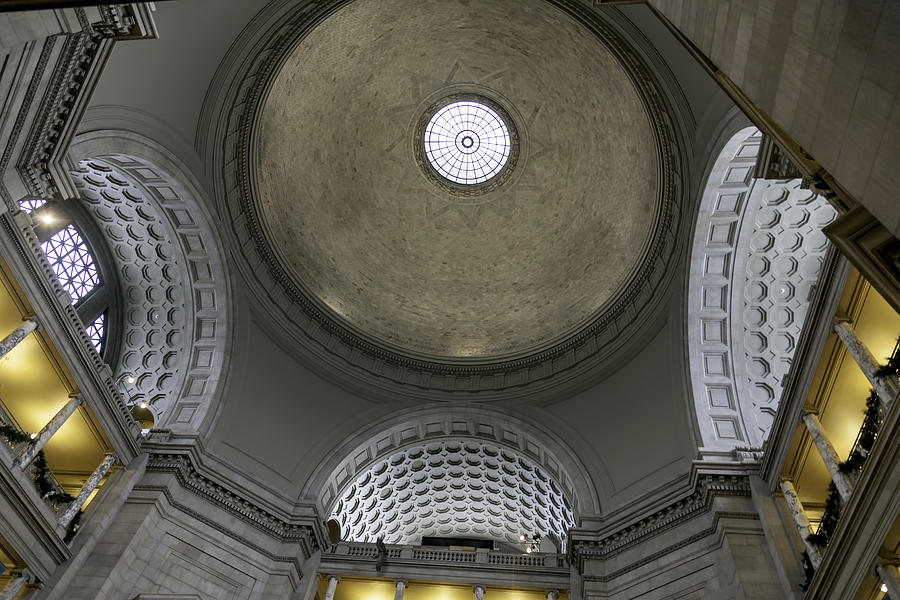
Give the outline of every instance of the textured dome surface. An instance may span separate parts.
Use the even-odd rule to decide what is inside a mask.
[[[645,108],[628,75],[603,43],[584,27],[543,0],[524,0],[513,4],[478,0],[356,0],[327,18],[298,44],[275,77],[261,112],[256,141],[255,192],[266,238],[294,283],[352,331],[390,349],[424,357],[489,359],[536,351],[566,338],[597,316],[630,277],[648,241],[659,196],[656,141]],[[513,173],[502,185],[471,196],[450,194],[428,179],[415,159],[415,123],[432,102],[457,92],[485,95],[510,112],[521,141]]]

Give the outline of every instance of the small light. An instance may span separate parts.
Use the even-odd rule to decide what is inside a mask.
[[[526,538],[524,534],[520,534],[520,541],[525,541]]]
[[[146,409],[148,406],[147,402],[141,402],[139,405],[140,408],[142,409]]]
[[[133,375],[128,375],[126,378],[126,382],[129,384],[134,384],[136,380],[135,376]]]
[[[888,588],[886,584],[884,583],[882,583],[880,587],[880,591],[883,593],[887,593],[888,592]]]
[[[40,216],[40,219],[43,223],[48,225],[53,223],[55,219],[53,215],[45,213]]]
[[[532,553],[532,547],[530,546],[529,545],[526,549],[526,553]]]
[[[29,438],[33,440],[37,437],[37,433],[31,433],[29,436]]]

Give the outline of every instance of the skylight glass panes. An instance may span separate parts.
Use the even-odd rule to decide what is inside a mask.
[[[40,199],[30,199],[28,200],[19,200],[19,208],[27,213],[30,213],[34,210],[46,204],[46,200]]]
[[[86,332],[89,338],[98,354],[102,354],[103,350],[105,329],[105,314],[101,314],[86,328]]]
[[[92,291],[99,283],[99,275],[94,260],[82,238],[71,224],[56,233],[41,245],[43,250],[61,285],[69,294],[75,303]]]
[[[486,105],[471,101],[461,101],[448,104],[437,111],[427,125],[424,137],[425,152],[431,165],[440,175],[453,182],[466,185],[478,184],[487,181],[500,172],[509,157],[511,143],[508,128],[500,116]]]

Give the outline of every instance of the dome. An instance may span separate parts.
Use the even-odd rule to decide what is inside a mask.
[[[588,24],[544,0],[525,0],[512,11],[497,3],[465,0],[354,0],[319,20],[283,34],[294,41],[276,45],[278,60],[257,74],[243,120],[248,149],[240,177],[244,214],[273,283],[286,293],[276,317],[282,329],[295,340],[327,335],[324,351],[372,372],[372,360],[414,368],[429,379],[424,387],[446,387],[428,373],[451,370],[454,378],[487,375],[555,360],[580,345],[592,345],[577,360],[598,352],[597,336],[616,336],[635,322],[664,275],[657,262],[670,260],[662,251],[676,192],[669,183],[676,143],[661,144],[662,104],[645,66],[613,29],[599,21]]]

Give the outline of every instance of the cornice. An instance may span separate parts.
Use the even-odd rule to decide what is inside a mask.
[[[65,155],[115,41],[127,39],[145,39],[157,37],[149,7],[145,2],[125,5],[101,5],[91,14],[98,18],[93,23],[84,8],[74,10],[81,31],[47,37],[43,42],[41,55],[36,68],[31,75],[27,92],[15,123],[11,140],[16,140],[30,119],[31,125],[16,164],[31,195],[47,198],[70,198],[77,195],[65,164]],[[12,156],[8,154],[15,144],[9,143],[0,170],[4,172]],[[39,90],[43,91],[37,112],[30,110]],[[11,209],[17,208],[12,204],[16,200],[4,190],[4,198]],[[49,76],[44,76],[54,55],[56,59]]]
[[[149,456],[146,472],[166,473],[174,475],[177,481],[182,487],[211,502],[235,517],[272,537],[280,542],[299,544],[306,558],[326,546],[321,529],[313,525],[314,519],[306,518],[302,521],[291,521],[279,516],[260,506],[254,501],[230,491],[221,483],[200,473],[189,455],[181,452],[152,451]],[[194,511],[174,501],[168,492],[167,497],[175,505],[226,535],[236,537],[235,532],[221,523],[198,514]],[[148,484],[139,484],[136,489],[159,491],[161,487]]]
[[[650,538],[658,536],[687,521],[710,510],[714,498],[718,496],[736,496],[747,497],[751,495],[749,474],[700,474],[697,479],[694,489],[690,494],[654,511],[650,514],[613,531],[600,534],[575,530],[570,535],[570,562],[582,572],[585,559],[607,559]],[[680,541],[676,548],[691,541]],[[706,532],[699,537],[704,537],[712,532]]]
[[[654,227],[637,268],[618,295],[583,329],[563,341],[527,355],[502,360],[474,362],[441,359],[392,349],[343,323],[297,285],[282,266],[265,235],[254,192],[252,155],[256,125],[268,88],[289,52],[324,18],[344,4],[344,0],[309,2],[297,10],[284,13],[277,25],[271,26],[268,43],[252,45],[258,60],[242,62],[233,85],[214,84],[232,95],[223,103],[216,144],[222,154],[219,200],[221,210],[231,224],[232,250],[242,272],[273,325],[269,327],[286,347],[299,349],[322,372],[367,395],[387,395],[444,400],[464,395],[467,399],[494,400],[548,395],[565,384],[568,391],[598,377],[604,365],[638,349],[640,335],[655,319],[683,253],[684,240],[682,211],[688,191],[682,186],[686,167],[680,131],[672,117],[671,103],[651,69],[614,26],[608,23],[599,11],[575,0],[549,0],[601,39],[630,76],[647,109],[657,141],[660,193]],[[231,56],[225,61],[232,66],[240,62]]]

